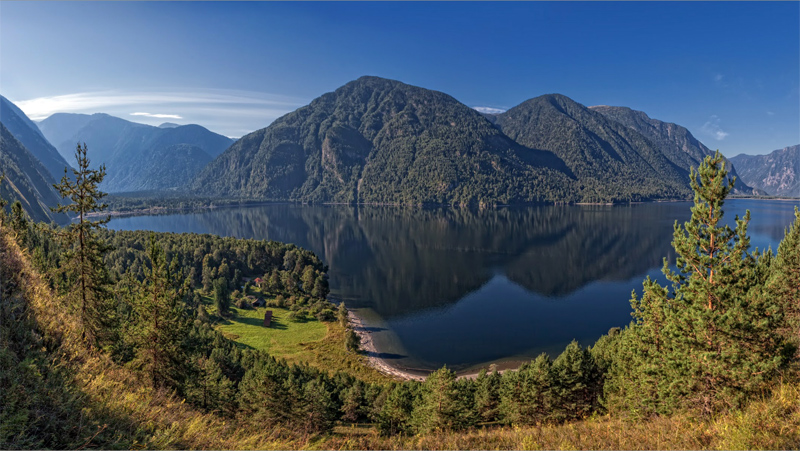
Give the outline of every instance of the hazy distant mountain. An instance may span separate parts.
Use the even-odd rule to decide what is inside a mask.
[[[778,196],[800,197],[800,145],[796,145],[776,150],[766,155],[752,155],[740,154],[730,159],[736,165],[743,180],[750,185],[763,190],[768,194]]]
[[[311,201],[398,203],[456,203],[549,201],[578,199],[574,177],[561,161],[550,153],[530,149],[513,142],[476,111],[445,94],[376,77],[362,77],[314,100],[310,104],[280,118],[268,127],[244,136],[204,169],[191,186],[202,194]]]
[[[64,156],[72,159],[77,143],[86,143],[89,149],[89,156],[93,166],[106,165],[107,175],[100,187],[109,192],[167,189],[184,185],[196,175],[198,171],[234,141],[229,138],[212,132],[198,125],[190,125],[162,128],[132,122],[105,114],[89,115],[58,113],[40,122],[40,129]]]
[[[611,119],[635,130],[652,142],[672,163],[681,168],[684,179],[688,179],[690,168],[697,168],[705,157],[715,153],[699,141],[684,127],[673,123],[669,123],[650,118],[646,113],[625,107],[615,107],[602,105],[588,107],[592,110],[598,112]],[[734,193],[754,194],[753,188],[749,186],[738,175],[734,166],[729,164],[729,175],[737,177]]]
[[[63,223],[69,219],[66,215],[52,213],[49,208],[57,205],[62,200],[53,187],[54,179],[45,167],[9,130],[6,126],[0,123],[0,166],[7,179],[0,183],[0,196],[9,202],[9,207],[11,202],[18,200],[22,203],[24,209],[33,220],[48,222],[52,220]]]
[[[181,125],[169,122],[166,122],[161,124],[157,127],[162,128],[175,128],[180,126]]]
[[[19,108],[4,97],[0,95],[0,122],[4,124],[7,129],[33,156],[37,158],[54,180],[60,180],[64,174],[64,170],[68,165],[66,161],[45,137],[37,126]]]
[[[688,198],[691,192],[685,172],[668,159],[660,149],[640,133],[578,103],[558,93],[534,98],[496,116],[495,124],[507,135],[526,147],[551,152],[563,160],[581,183],[581,201],[628,200],[639,200],[659,198]]]

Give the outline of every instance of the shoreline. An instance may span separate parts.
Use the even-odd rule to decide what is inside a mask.
[[[423,375],[406,369],[396,367],[390,364],[383,358],[379,357],[379,353],[372,338],[371,333],[364,324],[362,319],[352,310],[348,308],[348,321],[353,330],[360,337],[360,349],[365,355],[367,359],[368,365],[383,374],[402,381],[406,381],[413,380],[423,382],[427,379],[427,375]],[[477,369],[469,370],[463,373],[456,372],[456,379],[475,379],[480,374],[481,368]],[[524,362],[510,361],[509,363],[514,367],[500,368],[501,364],[495,364],[487,365],[490,367],[494,365],[498,373],[502,373],[515,370]]]

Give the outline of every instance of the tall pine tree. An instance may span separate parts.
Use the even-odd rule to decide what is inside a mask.
[[[89,168],[90,161],[87,155],[87,146],[77,145],[76,151],[77,169],[73,169],[74,180],[68,177],[66,168],[60,183],[54,186],[61,196],[71,202],[57,207],[53,211],[75,213],[77,221],[70,224],[62,236],[68,249],[66,255],[68,262],[66,266],[67,277],[74,283],[75,289],[70,292],[77,307],[82,338],[91,346],[97,345],[104,338],[108,338],[113,318],[109,289],[110,283],[108,272],[103,260],[104,254],[110,249],[97,235],[97,230],[105,226],[110,217],[90,221],[89,214],[104,210],[108,206],[99,201],[107,194],[100,191],[98,187],[106,175],[104,164],[95,170]]]
[[[704,414],[736,406],[760,389],[785,362],[784,342],[777,330],[783,320],[779,305],[762,291],[764,277],[757,253],[750,253],[747,232],[749,212],[742,219],[736,218],[734,229],[722,223],[724,201],[735,181],[728,179],[723,157],[718,153],[707,157],[697,170],[691,170],[691,185],[695,193],[691,219],[682,227],[675,223],[673,246],[677,253],[677,271],[671,270],[665,258],[663,273],[672,284],[671,289],[649,279],[645,281],[641,299],[633,295],[634,322],[624,331],[617,360],[611,369],[612,379],[607,386],[611,393],[612,403],[631,411],[643,413],[654,412],[667,413],[683,407],[699,408]]]

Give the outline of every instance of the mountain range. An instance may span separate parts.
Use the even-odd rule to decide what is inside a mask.
[[[647,114],[624,107],[584,106],[561,94],[541,95],[499,114],[480,113],[444,93],[368,75],[351,82],[235,141],[196,125],[163,124],[154,127],[103,114],[55,114],[36,124],[12,103],[0,95],[0,122],[4,125],[2,155],[9,182],[3,194],[22,201],[36,218],[55,219],[45,208],[58,203],[51,186],[74,160],[75,145],[86,142],[93,167],[105,164],[108,173],[100,189],[109,192],[155,191],[176,188],[190,195],[284,201],[347,203],[480,205],[530,203],[618,202],[691,198],[688,173],[712,152],[684,127],[650,118]],[[734,193],[800,196],[798,145],[763,156],[740,155],[730,159],[729,174],[738,178]]]
[[[587,108],[563,95],[553,94],[533,98],[499,115],[481,114],[446,94],[368,75],[347,84],[276,120],[269,126],[241,138],[205,168],[190,185],[191,190],[205,195],[315,202],[351,202],[416,204],[435,203],[466,204],[544,202],[609,202],[691,198],[687,171],[711,152],[682,127],[649,119],[645,114],[622,108],[606,107]],[[741,194],[754,194],[753,190],[742,182],[738,187]]]
[[[736,165],[743,180],[747,183],[764,191],[770,195],[777,196],[800,197],[800,145],[795,145],[776,150],[766,155],[752,155],[740,154],[730,159]]]
[[[189,181],[216,156],[228,147],[234,140],[212,132],[198,125],[178,126],[174,124],[157,127],[132,122],[102,113],[90,115],[83,114],[57,113],[40,122],[39,127],[44,135],[67,161],[74,165],[74,152],[78,143],[86,143],[93,168],[105,163],[107,174],[100,188],[109,192],[120,192],[167,189],[181,187]]]

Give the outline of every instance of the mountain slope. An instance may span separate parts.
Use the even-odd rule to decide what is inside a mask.
[[[93,165],[106,164],[107,174],[101,188],[110,192],[169,189],[184,185],[196,175],[214,156],[219,154],[234,141],[229,138],[214,133],[198,125],[190,125],[162,128],[132,122],[104,114],[85,115],[60,113],[46,119],[39,124],[43,133],[56,144],[57,149],[65,156],[72,155],[78,142],[87,144]]]
[[[681,169],[685,179],[688,179],[691,167],[697,168],[705,157],[715,153],[695,138],[686,128],[679,125],[650,118],[646,113],[625,107],[615,107],[602,105],[588,107],[591,111],[599,112],[608,118],[632,129],[640,133],[657,146],[664,156]],[[744,194],[754,194],[752,187],[748,186],[738,175],[735,168],[729,161],[729,176],[737,177],[734,192]]]
[[[53,187],[55,181],[43,164],[14,137],[14,135],[0,122],[0,166],[7,179],[0,183],[0,196],[10,203],[17,200],[21,202],[24,209],[34,221],[50,222],[52,220],[61,223],[67,222],[68,218],[65,214],[57,214],[50,211],[49,207],[54,207],[62,200]]]
[[[507,138],[479,113],[445,94],[376,77],[363,77],[316,99],[308,105],[280,118],[268,127],[242,137],[201,172],[191,187],[204,194],[309,201],[398,203],[458,203],[551,201],[576,198],[574,177],[561,161],[548,153],[526,148]]]
[[[766,155],[753,155],[740,154],[730,159],[737,167],[744,181],[752,186],[763,190],[770,195],[779,196],[800,197],[800,145],[796,145],[776,150]]]
[[[42,163],[50,175],[55,179],[60,180],[64,173],[64,169],[69,166],[66,161],[45,137],[37,126],[15,105],[2,96],[0,96],[0,120],[14,137],[19,140],[22,145]]]
[[[504,133],[524,146],[551,152],[563,160],[578,178],[582,184],[581,197],[585,201],[642,200],[662,198],[688,198],[690,194],[688,181],[683,172],[650,141],[639,133],[587,108],[563,95],[553,94],[533,98],[497,116],[495,123]]]

